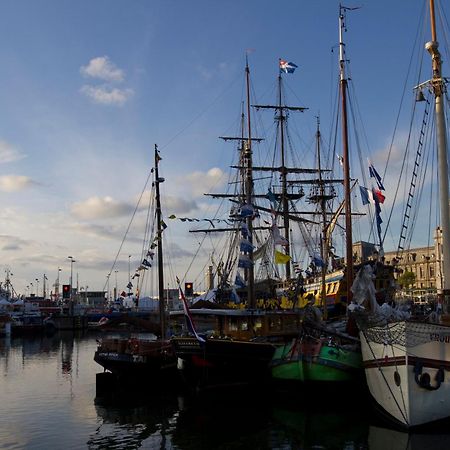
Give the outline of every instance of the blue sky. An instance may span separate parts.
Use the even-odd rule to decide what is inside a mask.
[[[166,213],[197,217],[209,210],[201,193],[222,187],[234,149],[221,143],[216,137],[235,132],[243,91],[245,54],[248,49],[254,93],[260,102],[272,102],[280,57],[298,64],[296,73],[285,78],[290,99],[311,109],[300,116],[299,132],[305,142],[312,143],[316,116],[320,112],[323,134],[329,136],[337,69],[338,1],[249,1],[111,0],[4,0],[0,9],[0,101],[0,255],[3,267],[13,270],[16,289],[24,294],[26,286],[45,273],[52,284],[61,266],[61,282],[68,282],[70,266],[67,256],[74,256],[80,285],[101,290],[153,161],[153,145],[158,143],[163,159],[161,169],[166,180],[163,190]],[[358,3],[363,8],[348,14],[346,40],[351,72],[369,145],[369,155],[382,166],[382,154],[390,143],[423,1],[381,0]],[[199,241],[189,235],[186,225],[171,222],[172,253],[176,261],[170,273],[184,277]],[[140,251],[135,244],[119,255],[118,289],[128,277],[128,254],[132,255],[133,271]],[[193,270],[186,277],[198,280],[200,269]],[[446,14],[450,14],[448,3],[441,1]]]

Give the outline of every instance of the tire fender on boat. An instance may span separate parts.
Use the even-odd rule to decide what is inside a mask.
[[[440,388],[441,384],[444,380],[444,370],[441,366],[436,372],[435,377],[436,385],[434,386],[431,385],[431,379],[430,374],[426,372],[422,373],[423,369],[423,364],[421,361],[417,361],[414,367],[415,380],[419,387],[432,391]]]

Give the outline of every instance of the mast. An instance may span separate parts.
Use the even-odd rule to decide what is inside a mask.
[[[448,301],[450,293],[450,226],[449,203],[449,193],[448,170],[446,124],[444,106],[444,100],[446,89],[445,81],[442,77],[442,62],[440,53],[438,49],[438,45],[436,30],[435,13],[434,0],[430,0],[430,10],[431,32],[432,41],[425,44],[426,50],[430,53],[432,60],[432,70],[433,74],[430,83],[435,99],[436,138],[437,142],[438,159],[440,202],[440,224],[442,231],[442,245],[443,257],[441,271],[443,277],[442,290],[439,294],[440,298],[444,303],[444,307],[448,308]]]
[[[320,120],[317,116],[317,130],[316,134],[317,144],[316,142],[317,150],[318,171],[319,183],[319,194],[322,219],[322,236],[320,248],[323,264],[321,272],[321,283],[322,287],[321,292],[321,302],[323,310],[323,319],[327,320],[327,310],[325,286],[326,284],[325,280],[327,267],[328,255],[327,225],[326,206],[325,188],[323,182],[321,168],[320,145],[321,134],[320,133]]]
[[[157,230],[158,243],[157,248],[158,276],[158,287],[159,309],[161,333],[161,338],[165,340],[166,334],[165,302],[164,295],[163,257],[162,236],[162,219],[159,184],[164,182],[164,178],[160,178],[158,166],[160,158],[157,146],[155,143],[155,192],[156,208]]]
[[[250,72],[248,62],[248,58],[246,58],[246,66],[245,70],[246,74],[246,86],[247,108],[247,121],[248,129],[247,142],[244,151],[245,181],[245,192],[246,202],[248,205],[252,205],[253,184],[252,161],[252,144],[251,127],[250,104]],[[254,309],[256,306],[256,301],[254,293],[254,269],[253,252],[249,252],[250,266],[248,270],[248,281],[247,286],[248,304],[249,308]],[[249,236],[248,237],[249,241],[253,244],[253,225],[252,223],[253,217],[251,216],[246,219]]]
[[[275,117],[279,122],[280,144],[280,168],[270,168],[271,171],[277,170],[280,172],[281,184],[281,200],[283,220],[284,236],[287,242],[285,249],[287,255],[290,255],[290,230],[289,197],[287,190],[288,181],[287,178],[287,174],[296,170],[297,169],[286,167],[285,142],[285,137],[287,117],[289,110],[298,111],[302,112],[309,108],[301,107],[294,107],[283,105],[282,90],[282,76],[280,71],[278,78],[278,105],[254,105],[256,108],[273,109],[278,112],[278,116]],[[291,262],[289,261],[285,263],[286,279],[287,280],[291,279]],[[255,168],[253,170],[266,170],[269,168],[261,167]],[[307,169],[298,169],[297,167],[298,173],[307,171]],[[299,199],[298,195],[292,195],[292,199]]]
[[[344,199],[345,209],[346,246],[346,286],[347,302],[350,302],[351,290],[351,286],[353,279],[353,262],[351,205],[350,167],[349,160],[348,135],[347,114],[347,80],[345,72],[345,45],[343,41],[343,32],[345,28],[344,19],[346,7],[340,5],[339,22],[339,56],[340,78],[341,108],[342,106],[342,134],[343,156]]]

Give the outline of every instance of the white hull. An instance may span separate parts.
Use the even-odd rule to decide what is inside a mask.
[[[407,427],[414,427],[450,417],[450,327],[441,324],[406,321],[400,321],[381,326],[361,327],[360,337],[362,353],[368,387],[372,396],[382,409],[397,421]]]

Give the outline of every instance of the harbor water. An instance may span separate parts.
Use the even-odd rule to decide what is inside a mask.
[[[91,332],[79,334],[61,332],[52,336],[14,337],[0,339],[0,449],[190,449],[374,449],[387,450],[432,448],[436,450],[450,448],[450,428],[410,434],[389,427],[375,414],[369,400],[363,395],[314,395],[303,396],[288,390],[272,391],[268,389],[250,392],[244,390],[224,392],[206,392],[200,395],[186,392],[179,386],[163,390],[156,386],[125,386],[121,394],[100,397],[96,395],[96,374],[103,371],[92,359],[100,336]]]

